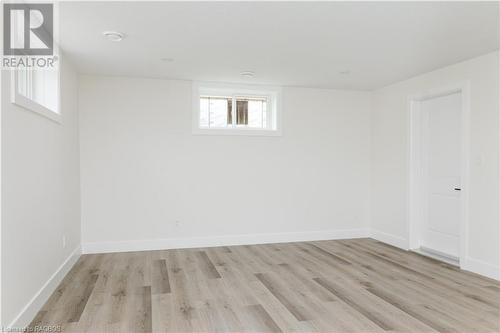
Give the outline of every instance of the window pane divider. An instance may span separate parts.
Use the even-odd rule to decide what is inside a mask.
[[[236,128],[236,119],[237,113],[236,109],[237,105],[236,100],[236,95],[234,94],[231,96],[232,100],[232,108],[231,112],[232,118],[232,122],[231,126],[232,128]]]

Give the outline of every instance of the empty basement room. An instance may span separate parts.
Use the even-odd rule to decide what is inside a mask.
[[[321,332],[447,332],[500,332],[500,103],[499,2],[315,2],[14,1],[2,2],[1,139],[1,249],[0,332]]]

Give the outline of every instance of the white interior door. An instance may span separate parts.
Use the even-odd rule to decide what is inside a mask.
[[[421,109],[424,120],[424,199],[424,219],[421,232],[420,247],[436,251],[458,259],[460,251],[461,185],[461,157],[462,149],[461,92],[425,100],[421,102]]]

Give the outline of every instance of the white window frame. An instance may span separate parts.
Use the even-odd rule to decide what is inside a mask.
[[[56,110],[53,110],[43,105],[20,93],[19,94],[18,77],[19,70],[14,69],[11,70],[11,84],[10,91],[11,103],[15,104],[25,109],[45,117],[59,124],[62,124],[61,89],[62,54],[57,43],[59,36],[58,25],[54,23],[53,36],[54,43],[53,47],[54,53],[53,55],[57,58],[56,68],[52,69],[41,69],[44,70],[57,70],[57,75]],[[59,11],[58,2],[53,2],[53,13],[54,21],[55,23],[59,15]]]
[[[192,132],[196,135],[236,135],[259,136],[282,136],[281,95],[281,88],[274,86],[246,85],[240,84],[219,83],[193,82],[193,94],[192,103],[193,107],[192,118]],[[234,126],[235,120],[233,116],[233,127],[221,128],[212,128],[200,127],[200,96],[231,96],[234,104],[237,97],[267,97],[267,121],[272,127],[268,129],[241,127]],[[235,112],[235,106],[232,111]]]
[[[11,102],[23,108],[36,113],[56,122],[60,124],[62,123],[61,106],[61,58],[58,54],[58,60],[57,69],[49,69],[52,70],[57,70],[57,90],[56,94],[57,104],[56,110],[49,109],[45,106],[38,103],[30,98],[23,95],[24,94],[19,93],[18,78],[19,70],[11,70]],[[48,69],[42,69],[45,70],[50,70]]]

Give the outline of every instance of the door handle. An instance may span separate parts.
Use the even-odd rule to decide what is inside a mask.
[[[461,188],[454,188],[455,191],[461,191]]]

